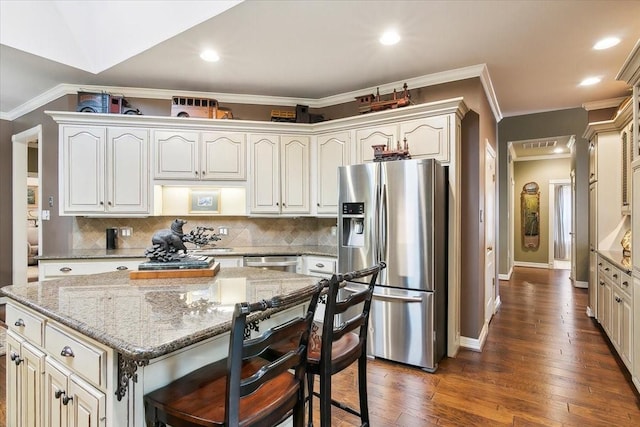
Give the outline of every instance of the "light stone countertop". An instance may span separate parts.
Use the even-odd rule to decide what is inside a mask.
[[[630,274],[631,269],[632,269],[630,257],[624,257],[622,250],[598,250],[597,253],[604,257],[610,262],[620,269]]]
[[[169,279],[130,279],[128,271],[122,271],[82,276],[73,276],[60,279],[0,288],[0,293],[113,349],[132,360],[147,361],[229,331],[235,303],[244,301],[253,302],[279,295],[283,296],[282,307],[248,317],[249,322],[265,317],[272,313],[301,303],[309,299],[318,282],[318,278],[292,273],[243,267],[234,268],[224,267],[213,277]]]
[[[252,246],[248,247],[234,247],[228,248],[222,253],[213,255],[214,257],[221,256],[249,256],[298,255],[337,256],[337,247],[333,246]],[[69,252],[44,254],[37,257],[40,260],[73,259],[93,259],[116,258],[145,258],[145,248],[129,248],[112,250],[100,249],[73,249]],[[222,246],[214,246],[213,249],[220,248]]]

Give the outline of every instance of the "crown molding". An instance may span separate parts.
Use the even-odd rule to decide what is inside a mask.
[[[162,99],[170,99],[174,96],[185,96],[217,99],[220,102],[244,104],[291,106],[302,104],[314,108],[321,108],[354,101],[356,97],[366,93],[375,93],[377,88],[383,93],[389,93],[406,83],[411,88],[425,87],[479,77],[497,123],[502,117],[486,64],[475,65],[388,83],[381,85],[317,99],[284,97],[226,93],[186,91],[166,89],[141,88],[68,84],[60,84],[6,113],[0,111],[0,119],[12,121],[28,113],[37,109],[62,96],[74,94],[80,91],[99,92],[107,92],[133,98]]]
[[[618,108],[621,104],[628,97],[619,97],[597,101],[583,103],[582,106],[586,111],[590,111],[609,108]]]
[[[639,38],[629,55],[618,74],[616,77],[616,80],[622,80],[626,82],[631,85],[634,85],[640,82],[640,40]]]

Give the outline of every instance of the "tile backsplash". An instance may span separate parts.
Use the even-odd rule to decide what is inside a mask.
[[[336,226],[336,218],[258,218],[236,217],[186,217],[187,223],[183,228],[186,233],[196,226],[214,227],[217,234],[219,227],[228,227],[228,235],[222,236],[220,241],[215,242],[218,247],[274,246],[322,245],[337,246],[336,237],[331,235],[331,227]],[[73,227],[73,249],[95,249],[106,248],[106,229],[113,227],[121,228],[128,227],[132,229],[131,236],[123,237],[121,232],[117,235],[117,248],[145,248],[151,245],[151,237],[158,230],[170,227],[174,217],[122,218],[95,218],[75,217]]]

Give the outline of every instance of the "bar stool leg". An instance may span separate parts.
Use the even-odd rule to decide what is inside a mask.
[[[313,412],[312,405],[314,394],[313,395],[314,378],[314,374],[308,372],[307,376],[307,380],[308,388],[307,386],[308,394],[307,398],[308,402],[308,424],[307,422],[308,427],[313,427]]]
[[[319,376],[320,376],[320,411],[321,427],[331,427],[331,382],[331,374],[321,372]]]
[[[367,362],[366,353],[363,351],[362,355],[358,358],[358,386],[359,390],[360,410],[360,416],[363,427],[368,427],[369,425],[368,398],[367,400],[367,387],[366,368]]]

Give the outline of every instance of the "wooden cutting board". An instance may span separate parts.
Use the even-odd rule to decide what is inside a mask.
[[[180,269],[158,270],[147,270],[139,271],[141,270],[130,271],[129,275],[131,279],[154,279],[177,278],[208,277],[214,277],[216,273],[220,270],[220,263],[215,261],[209,269]]]

